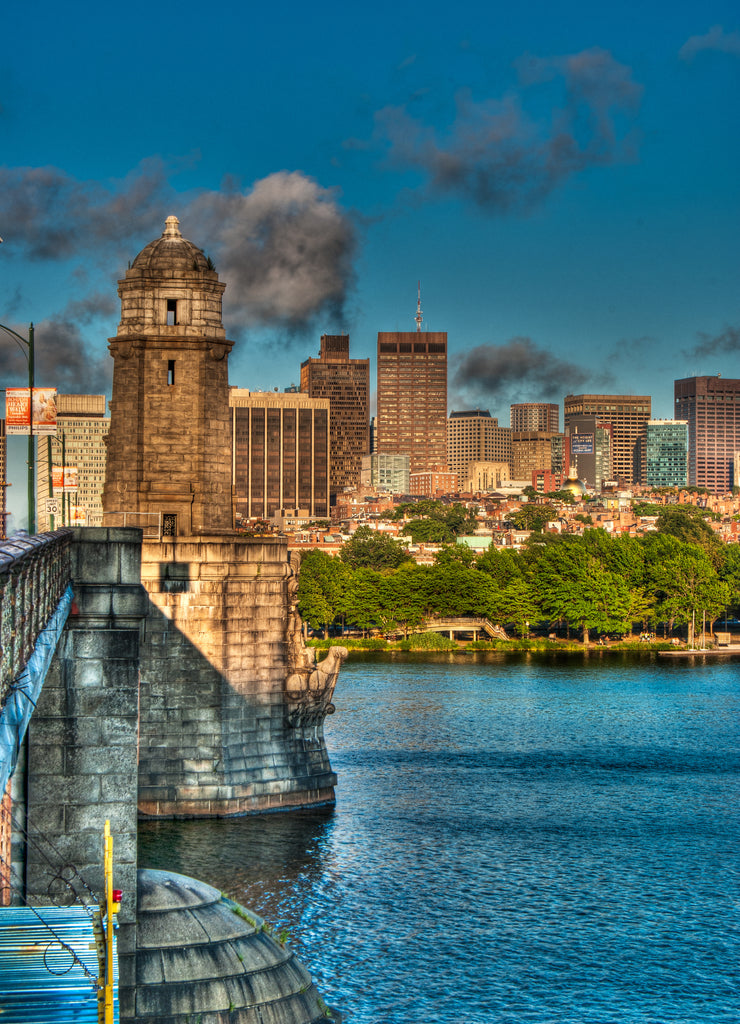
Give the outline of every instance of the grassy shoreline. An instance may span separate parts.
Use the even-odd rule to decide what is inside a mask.
[[[316,650],[322,656],[333,646],[344,646],[349,652],[374,653],[390,653],[399,652],[426,653],[445,652],[463,655],[490,652],[538,652],[561,653],[606,652],[639,652],[674,651],[687,649],[683,640],[679,647],[668,640],[659,640],[644,642],[637,639],[610,642],[602,644],[593,641],[586,645],[576,640],[522,639],[479,641],[456,641],[437,634],[418,634],[406,640],[392,641],[376,638],[360,639],[338,638],[308,640],[307,646]]]

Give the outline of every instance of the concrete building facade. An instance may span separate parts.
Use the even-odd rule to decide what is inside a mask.
[[[603,425],[610,424],[612,445],[610,478],[626,485],[642,482],[646,471],[646,425],[651,416],[651,396],[645,395],[568,394],[564,400],[564,426],[568,427],[574,417],[595,416]]]
[[[336,495],[345,489],[356,487],[360,481],[362,458],[370,453],[369,422],[370,392],[370,378],[369,359],[351,359],[349,353],[349,335],[321,335],[319,359],[309,358],[300,365],[300,391],[312,398],[326,398],[330,404],[330,423],[329,440],[330,468],[329,477],[331,501],[335,503]]]
[[[724,378],[719,375],[684,378],[674,381],[675,418],[686,420],[688,424],[689,472],[689,485],[705,487],[716,494],[725,493],[740,481],[733,477],[734,452],[740,451],[740,379]]]
[[[653,487],[685,487],[688,482],[688,424],[686,420],[654,419],[648,421],[646,439],[646,485]]]
[[[559,433],[559,405],[551,403],[540,403],[530,402],[512,404],[510,408],[511,428],[514,432],[529,432],[534,431],[554,434]]]
[[[102,495],[105,482],[107,454],[106,440],[110,425],[104,395],[57,394],[57,427],[55,436],[41,435],[38,440],[36,499],[38,532],[44,532],[64,525],[101,526],[103,517]],[[76,468],[77,492],[54,494],[51,477],[53,468],[64,465]],[[56,514],[47,512],[47,501],[50,497],[56,501],[60,511]],[[78,509],[74,523],[71,513],[73,508]]]
[[[375,450],[380,454],[409,454],[411,472],[447,468],[446,418],[447,414],[447,332],[379,332],[377,346],[377,433]]]
[[[448,460],[450,469],[458,474],[458,479],[463,480],[469,478],[469,465],[474,462],[511,463],[511,428],[499,427],[497,418],[492,418],[488,410],[453,411],[447,421],[447,438]]]
[[[280,509],[303,509],[312,517],[329,517],[330,439],[330,402],[328,398],[312,398],[302,393],[251,392],[247,389],[231,388],[228,399],[232,418],[233,448],[233,479],[236,526],[255,518],[271,519]]]
[[[511,478],[510,466],[508,462],[479,462],[475,461],[468,464],[467,475],[460,484],[462,490],[467,492],[496,491],[503,485],[508,483]]]

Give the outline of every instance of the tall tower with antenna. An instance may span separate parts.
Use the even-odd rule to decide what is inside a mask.
[[[416,330],[405,332],[379,332],[377,358],[377,453],[382,454],[410,455],[410,472],[447,469],[446,421],[447,417],[447,333],[423,331],[419,281],[417,288]]]

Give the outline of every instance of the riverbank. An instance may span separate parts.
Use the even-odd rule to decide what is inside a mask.
[[[711,649],[707,651],[691,651],[683,641],[679,647],[670,640],[641,641],[637,639],[617,641],[592,641],[587,644],[574,640],[554,640],[539,638],[500,640],[457,641],[441,635],[427,633],[414,635],[404,640],[392,641],[379,638],[352,639],[347,638],[315,639],[307,641],[307,645],[317,651],[317,656],[323,656],[331,646],[343,646],[351,652],[374,653],[415,652],[446,652],[464,655],[483,652],[511,653],[532,652],[557,653],[581,653],[585,651],[646,653],[651,652],[691,655],[713,653],[719,649]],[[740,653],[739,647],[734,653]]]

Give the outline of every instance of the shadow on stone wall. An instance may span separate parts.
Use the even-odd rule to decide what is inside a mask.
[[[290,645],[283,629],[245,629],[235,622],[236,636],[229,636],[229,621],[223,623],[223,657],[230,674],[220,671],[173,619],[188,615],[193,583],[183,578],[184,588],[166,591],[170,615],[150,599],[141,642],[139,785],[139,812],[145,816],[185,817],[220,816],[333,803],[336,778],[331,768],[323,734],[324,716],[332,711],[331,698],[345,651],[335,649],[327,660],[315,666],[312,651],[305,651],[304,665],[291,664]],[[256,583],[253,589],[270,603],[272,582]],[[171,573],[161,577],[171,582]]]

